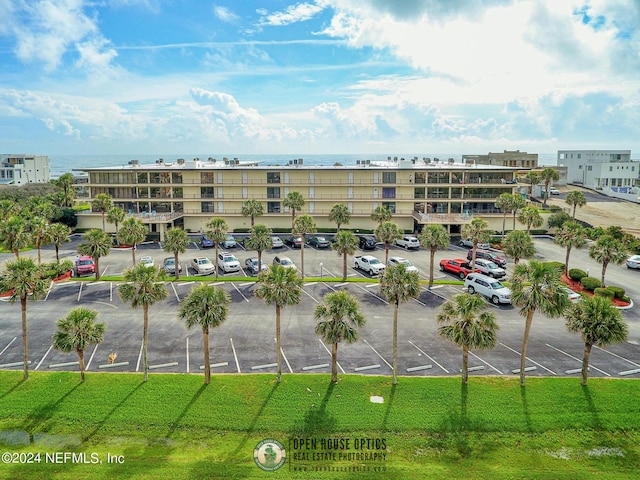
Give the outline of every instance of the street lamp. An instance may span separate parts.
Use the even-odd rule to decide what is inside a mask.
[[[323,263],[321,263],[319,264],[320,268],[320,278],[323,278]]]

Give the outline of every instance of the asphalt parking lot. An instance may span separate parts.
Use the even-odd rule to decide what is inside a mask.
[[[102,344],[89,349],[85,355],[88,372],[106,371],[125,372],[141,371],[142,311],[132,309],[118,298],[117,283],[87,280],[54,283],[45,298],[28,304],[30,368],[41,371],[77,370],[77,355],[57,352],[51,345],[56,322],[72,308],[82,305],[99,311],[98,320],[107,323],[108,331]],[[339,369],[341,373],[391,375],[393,308],[379,295],[376,283],[330,283],[319,281],[305,284],[300,305],[283,309],[282,320],[283,372],[288,373],[330,373],[330,348],[314,332],[313,310],[325,294],[336,289],[344,289],[357,297],[367,320],[357,343],[339,345]],[[229,319],[210,334],[212,372],[218,373],[272,373],[276,371],[275,309],[254,296],[255,278],[243,272],[245,280],[230,282],[216,282],[213,275],[208,280],[229,292],[232,302]],[[398,341],[398,374],[411,376],[458,375],[461,363],[461,351],[438,336],[435,315],[438,307],[463,289],[461,285],[438,285],[431,291],[424,289],[418,298],[400,306]],[[187,330],[177,316],[179,302],[188,294],[195,282],[167,282],[168,299],[150,307],[150,334],[148,355],[151,372],[196,373],[203,371],[202,333],[198,329]],[[536,312],[531,333],[527,358],[528,375],[561,376],[579,376],[583,347],[580,336],[566,332],[563,319],[549,319]],[[497,306],[489,305],[499,323],[498,344],[492,351],[472,351],[470,361],[471,375],[516,375],[519,364],[524,319],[511,305]],[[628,342],[603,349],[593,347],[590,376],[615,377],[640,377],[640,317],[636,308],[623,311],[629,325]],[[0,301],[0,369],[20,369],[22,357],[20,305]],[[305,274],[312,277],[341,276],[342,258],[332,251],[306,247],[305,252]],[[640,300],[639,271],[630,271],[623,266],[611,265],[607,272],[608,283],[625,287],[633,300]],[[131,266],[131,251],[113,251],[99,263],[103,274],[116,275]],[[408,258],[418,267],[423,278],[428,278],[429,253],[422,250],[412,252],[392,246],[391,254]],[[564,261],[564,251],[547,239],[536,239],[537,258]],[[572,252],[571,265],[590,270],[596,277],[601,268],[582,250]],[[159,266],[167,255],[156,242],[139,246],[136,256],[151,255]],[[214,261],[215,249],[200,250],[194,242],[181,258],[184,272],[192,257],[205,255]],[[300,267],[300,250],[285,248],[263,253],[263,260],[269,264],[276,254],[286,254]],[[467,250],[452,244],[447,251],[437,252],[436,263],[445,258],[465,258]],[[232,250],[243,265],[245,259],[256,254],[239,246]],[[64,246],[63,258],[75,258],[78,240]],[[349,276],[368,276],[353,268],[353,260],[349,259]],[[439,272],[436,267],[435,278],[457,280],[451,275]],[[380,248],[370,253],[384,261],[384,250]],[[109,354],[118,354],[113,364],[108,362]],[[43,257],[53,258],[52,250],[46,250]],[[513,264],[509,263],[506,270],[510,275]]]

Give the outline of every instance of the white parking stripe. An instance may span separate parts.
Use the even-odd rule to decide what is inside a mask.
[[[557,376],[557,374],[551,370],[544,366],[532,360],[528,357],[526,357],[526,360],[542,368],[550,373],[555,376]],[[500,345],[515,353],[519,356],[521,356],[521,353],[502,343],[500,343]],[[526,372],[526,367],[525,370]]]
[[[81,293],[83,288],[84,282],[80,282],[80,285],[77,297],[77,301],[80,301]]]
[[[482,359],[478,356],[472,352],[469,352],[469,354],[475,358],[491,368],[491,369],[495,370],[498,374],[503,375],[503,371],[502,373],[500,370],[493,366],[489,363]]]
[[[314,301],[317,303],[321,303],[320,302],[307,292],[306,292],[303,287],[302,292],[304,293],[308,296]]]
[[[621,356],[602,348],[595,345],[593,347],[599,350],[607,353],[628,363],[637,367],[640,367],[640,364],[634,362]]]
[[[418,350],[421,354],[425,355],[428,359],[434,363],[446,373],[449,374],[449,372],[446,368],[441,365],[420,348],[413,343],[412,341],[408,341],[408,343]]]
[[[17,338],[18,337],[14,337],[0,353],[0,356],[6,351]]]
[[[387,305],[389,305],[389,303],[381,297],[369,291],[365,288],[364,288],[360,285],[356,284],[357,287],[373,296],[377,298],[381,301]],[[378,284],[373,284],[373,286],[378,286]]]
[[[247,302],[249,302],[249,300],[238,288],[235,284],[236,283],[231,282],[231,284],[235,289],[246,301]]]
[[[388,367],[392,369],[393,368],[391,364],[388,362],[386,360],[379,352],[377,352],[375,348],[369,344],[369,342],[365,339],[363,339],[363,342],[367,344],[380,359],[384,361],[384,362]]]
[[[137,362],[136,367],[136,372],[140,371],[139,370],[142,357],[144,342],[142,342],[141,345]]]
[[[97,344],[96,344],[87,364],[85,368],[85,370],[89,370],[91,364],[95,354],[97,350],[99,345]]]
[[[182,301],[181,300],[175,287],[173,283],[174,282],[169,282],[169,283],[171,286],[175,296],[178,302]]]
[[[190,367],[189,348],[189,336],[187,336],[186,339],[186,373],[189,373]]]
[[[580,359],[574,356],[555,347],[549,344],[544,344],[547,346],[579,362],[582,363],[582,359]],[[590,365],[589,368],[593,368],[595,370],[600,372],[607,376],[611,376],[611,375],[604,371],[595,367],[592,365]]]
[[[281,345],[280,351],[283,358],[291,374],[293,371],[290,365],[282,347]],[[275,337],[274,339],[277,343],[277,339]]]
[[[51,345],[42,358],[35,368],[35,370],[38,370],[40,366],[43,362],[53,347],[53,345]]]
[[[321,339],[318,339],[321,344],[325,349],[330,356],[332,355],[331,351],[330,351]],[[344,375],[346,373],[344,369],[341,366],[339,362],[336,362],[337,366],[341,371]]]
[[[236,363],[237,371],[237,373],[241,373],[241,369],[240,368],[238,359],[234,344],[232,338],[230,338],[230,341],[234,358]]]

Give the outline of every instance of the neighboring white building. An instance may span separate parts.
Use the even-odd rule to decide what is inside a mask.
[[[15,154],[0,154],[0,185],[22,185],[30,183],[47,183],[50,179],[50,170],[49,159],[47,156],[37,155]]]

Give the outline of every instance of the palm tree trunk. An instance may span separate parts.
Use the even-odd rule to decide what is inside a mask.
[[[304,267],[304,259],[305,241],[305,237],[303,234],[301,237],[302,242],[301,243],[301,274],[303,279],[305,278]]]
[[[99,259],[98,257],[92,257],[94,261],[95,265],[96,272],[95,274],[96,280],[97,282],[100,278]]]
[[[25,296],[20,298],[21,307],[22,327],[23,354],[23,378],[24,380],[28,379],[28,340],[27,317],[27,296]]]
[[[215,275],[215,279],[218,280],[218,267],[217,263],[218,255],[218,242],[214,242],[215,244],[215,256],[214,263]]]
[[[105,217],[105,211],[102,211],[102,220],[103,232],[107,231],[106,230]]]
[[[345,282],[347,278],[347,254],[345,251],[343,254],[343,276],[342,281]]]
[[[468,381],[468,374],[469,350],[467,345],[463,345],[462,371],[462,383],[467,385]]]
[[[60,262],[59,257],[59,247],[57,243],[53,246],[55,246],[56,258],[56,263],[58,263]]]
[[[337,369],[338,357],[338,344],[339,343],[335,342],[332,345],[332,381],[335,385],[338,381],[338,373]]]
[[[148,368],[147,355],[148,333],[148,306],[145,302],[143,305],[143,359],[144,379],[145,383],[148,379]]]
[[[569,276],[568,275],[569,265],[569,261],[571,249],[571,245],[568,245],[566,250],[565,267],[565,271],[564,269],[565,275]]]
[[[503,214],[503,218],[502,233],[502,237],[503,239],[505,235],[505,231],[506,215],[506,209],[504,213]]]
[[[527,314],[523,339],[520,363],[520,383],[521,387],[525,387],[525,373],[526,357],[526,353],[530,331],[532,323],[533,316],[535,311],[530,309]]]
[[[209,330],[206,326],[203,330],[203,336],[204,358],[205,366],[204,364],[205,384],[210,385],[211,370],[210,361],[209,336]]]
[[[174,276],[176,281],[180,280],[179,279],[179,264],[178,251],[174,252]]]
[[[608,262],[603,262],[602,269],[601,278],[601,282],[603,289],[606,285],[605,284],[605,277],[606,269],[608,265]]]
[[[37,259],[38,265],[41,265],[41,244],[42,243],[38,242],[37,247]]]
[[[582,370],[582,380],[581,384],[584,386],[587,386],[589,362],[592,346],[592,344],[588,342],[585,342],[584,353],[583,357]]]
[[[277,382],[280,384],[282,375],[281,346],[281,306],[278,304],[276,304],[276,335],[277,357]]]
[[[397,298],[394,304],[393,332],[393,382],[392,380],[393,385],[397,384],[397,356],[398,351],[397,347],[398,335],[398,314],[399,304]]]
[[[512,230],[515,230],[516,226],[516,218],[517,210],[514,210],[513,215],[513,221]]]
[[[434,277],[433,273],[434,269],[435,249],[430,249],[430,260],[429,277],[429,281],[428,288],[431,289],[433,284]]]
[[[385,243],[385,267],[388,263],[389,253],[390,245],[389,243]]]
[[[573,218],[575,221],[576,214],[577,204],[574,204],[573,209]]]
[[[134,242],[134,245],[132,245],[132,251],[131,249],[132,255],[132,266],[135,267],[136,260],[135,255],[136,246]]]
[[[81,377],[81,382],[84,383],[85,381],[85,370],[84,355],[84,351],[78,348],[77,352],[79,360],[79,365]]]

